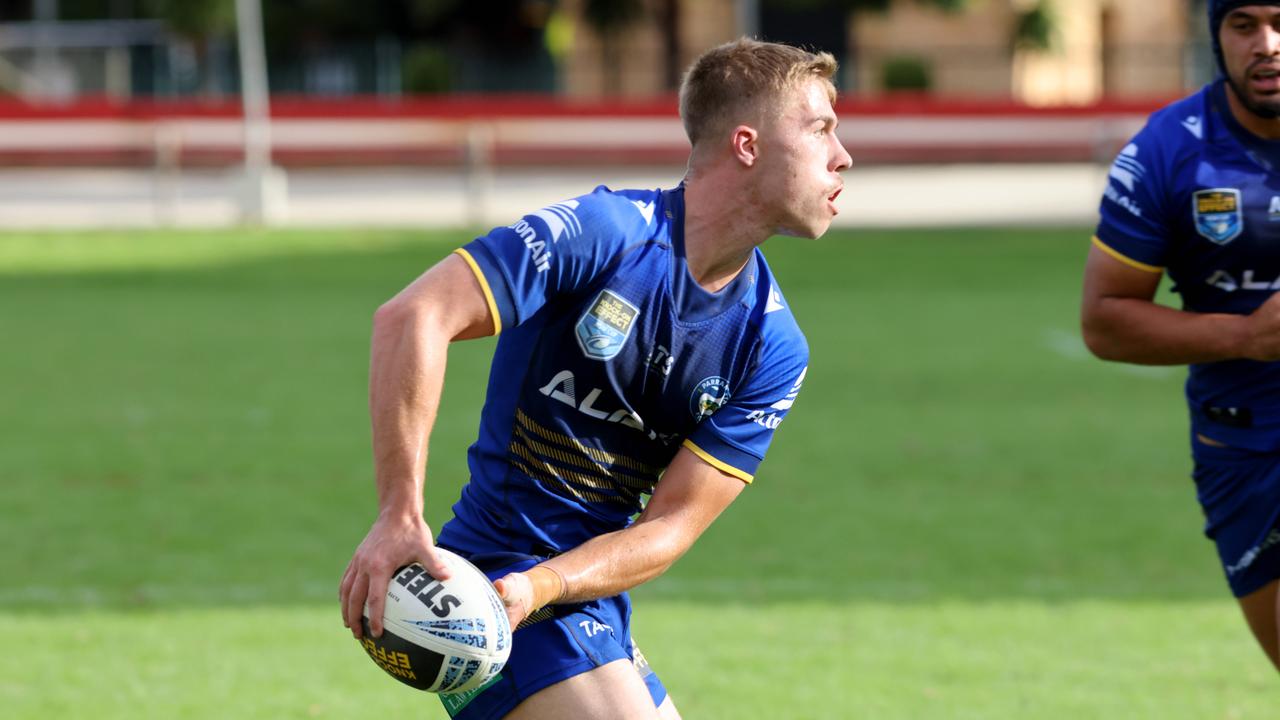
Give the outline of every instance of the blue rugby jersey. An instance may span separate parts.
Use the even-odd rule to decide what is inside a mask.
[[[472,553],[502,549],[541,554],[568,550],[593,537],[628,526],[681,445],[724,472],[750,483],[778,426],[794,403],[807,370],[808,346],[759,249],[735,279],[718,293],[705,292],[690,276],[683,252],[684,189],[611,191],[603,185],[590,194],[552,205],[477,239],[456,251],[472,268],[490,304],[499,338],[492,364],[478,440],[468,450],[470,477],[438,542]]]
[[[1153,113],[1144,129],[1121,151],[1110,171],[1094,243],[1104,251],[1131,266],[1153,272],[1167,271],[1186,311],[1249,314],[1280,288],[1280,143],[1261,139],[1241,127],[1229,110],[1221,78],[1195,94]],[[1192,364],[1185,388],[1194,430],[1232,446],[1260,450],[1280,449],[1280,364],[1243,360]]]

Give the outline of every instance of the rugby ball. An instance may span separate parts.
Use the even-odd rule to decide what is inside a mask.
[[[504,606],[493,585],[481,571],[462,557],[437,547],[436,553],[454,572],[447,581],[436,580],[419,564],[412,564],[399,569],[389,584],[383,616],[383,635],[377,638],[371,636],[368,620],[369,608],[366,602],[362,622],[364,638],[360,641],[368,656],[385,672],[401,682],[417,689],[437,693],[457,693],[481,687],[499,673],[509,657],[511,645],[511,630]]]

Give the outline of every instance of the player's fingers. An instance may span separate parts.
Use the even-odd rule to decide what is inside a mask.
[[[494,586],[504,604],[504,608],[508,617],[510,628],[516,628],[526,615],[524,602],[516,597],[512,583],[507,580],[513,575],[509,574],[495,581]]]
[[[346,604],[346,600],[350,592],[354,576],[353,563],[349,563],[344,573],[340,582],[338,595],[340,606],[344,619],[344,626],[346,623],[345,610]]]
[[[441,554],[436,552],[434,545],[428,545],[420,560],[421,563],[430,576],[438,580],[448,580],[452,575],[452,570],[444,560]]]
[[[494,582],[495,588],[506,606],[511,607],[518,605],[527,605],[528,599],[523,591],[524,586],[520,583],[521,578],[518,573],[510,573]]]
[[[368,593],[368,578],[366,574],[360,573],[355,576],[346,599],[344,610],[344,616],[346,624],[356,639],[360,639],[364,636],[361,622],[361,618],[366,597]]]
[[[366,591],[366,602],[369,608],[369,623],[371,635],[376,638],[381,636],[383,632],[383,616],[388,585],[390,581],[390,574],[379,571],[370,574]]]

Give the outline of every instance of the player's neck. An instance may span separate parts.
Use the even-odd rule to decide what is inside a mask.
[[[691,173],[685,180],[685,208],[683,233],[687,266],[692,277],[705,291],[716,292],[729,284],[747,264],[755,247],[762,243],[770,234],[746,207],[735,200],[742,197],[722,184],[705,177],[696,177]]]
[[[1225,93],[1230,111],[1238,123],[1247,131],[1264,139],[1271,140],[1280,139],[1280,118],[1266,118],[1258,115],[1246,108],[1239,98],[1235,90],[1230,83],[1226,83]]]

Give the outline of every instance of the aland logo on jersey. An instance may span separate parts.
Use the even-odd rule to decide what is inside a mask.
[[[1224,245],[1230,242],[1240,234],[1243,228],[1243,218],[1240,190],[1233,188],[1213,188],[1200,190],[1193,194],[1192,203],[1194,223],[1198,233],[1215,244]]]
[[[601,291],[579,320],[576,327],[576,336],[579,344],[586,357],[599,360],[608,360],[618,355],[630,335],[638,311],[637,307],[612,291],[606,289]]]

